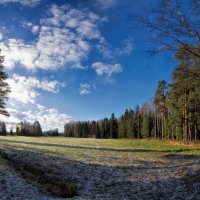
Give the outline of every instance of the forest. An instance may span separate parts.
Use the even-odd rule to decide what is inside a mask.
[[[200,59],[183,52],[181,48],[185,48],[180,46],[180,51],[177,51],[175,57],[178,61],[178,65],[174,70],[172,76],[172,82],[168,83],[164,80],[159,81],[154,97],[150,101],[145,103],[141,108],[137,105],[134,110],[132,109],[127,109],[122,116],[117,119],[113,113],[109,119],[107,118],[98,121],[84,122],[72,122],[65,125],[64,130],[65,136],[72,137],[84,137],[107,138],[152,138],[178,140],[184,140],[185,144],[193,140],[195,141],[200,139],[200,89],[199,85],[200,81],[198,74],[200,75]],[[195,74],[195,79],[192,75]]]

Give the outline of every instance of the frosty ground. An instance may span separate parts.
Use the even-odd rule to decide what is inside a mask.
[[[14,137],[0,137],[0,199],[63,199],[67,198],[76,199],[173,199],[200,199],[200,144],[186,145],[170,142],[138,140],[101,140],[91,139],[51,138],[36,138]]]

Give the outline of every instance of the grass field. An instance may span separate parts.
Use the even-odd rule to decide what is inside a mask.
[[[8,166],[22,178],[33,182],[36,187],[48,196],[53,196],[56,198],[74,196],[74,198],[97,199],[141,199],[158,199],[158,195],[164,199],[174,198],[189,198],[187,190],[195,190],[200,184],[196,178],[192,178],[194,183],[187,188],[189,177],[198,177],[197,175],[200,171],[200,144],[194,144],[186,145],[169,141],[145,140],[135,140],[121,139],[117,140],[111,139],[88,139],[56,137],[37,137],[2,136],[0,139],[0,148],[1,156],[4,161],[0,166],[1,172],[5,167],[5,162],[8,162]],[[194,193],[192,197],[196,197],[200,193]],[[180,189],[179,193],[175,192]],[[39,196],[43,194],[38,193]],[[37,197],[33,196],[33,199]]]

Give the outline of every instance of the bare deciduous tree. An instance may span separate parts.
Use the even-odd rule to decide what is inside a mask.
[[[178,51],[182,51],[181,53],[188,54],[195,59],[200,59],[200,0],[162,0],[158,6],[150,10],[145,11],[143,15],[131,16],[129,18],[131,22],[134,27],[139,25],[139,28],[146,29],[149,35],[151,46],[147,52],[149,55],[153,55],[169,51],[175,53]],[[200,73],[188,71],[187,73],[191,76],[195,78],[200,78]]]

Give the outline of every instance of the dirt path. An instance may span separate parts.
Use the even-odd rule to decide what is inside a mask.
[[[132,157],[128,164],[125,160],[123,164],[116,166],[114,162],[114,158],[111,160],[109,165],[104,163],[97,165],[90,163],[86,163],[70,160],[62,157],[49,155],[43,155],[43,152],[34,152],[8,148],[2,150],[1,154],[17,172],[17,173],[9,169],[5,168],[0,171],[0,191],[3,195],[0,199],[56,199],[56,197],[51,197],[40,192],[39,192],[37,188],[44,189],[45,192],[49,192],[45,182],[51,183],[50,189],[54,183],[56,184],[59,182],[69,184],[73,183],[76,190],[76,194],[74,199],[113,199],[117,200],[126,199],[157,199],[200,199],[200,159],[198,156],[176,155],[164,155],[153,160],[151,159],[140,159]],[[26,170],[36,177],[35,180],[32,175],[27,176]]]

